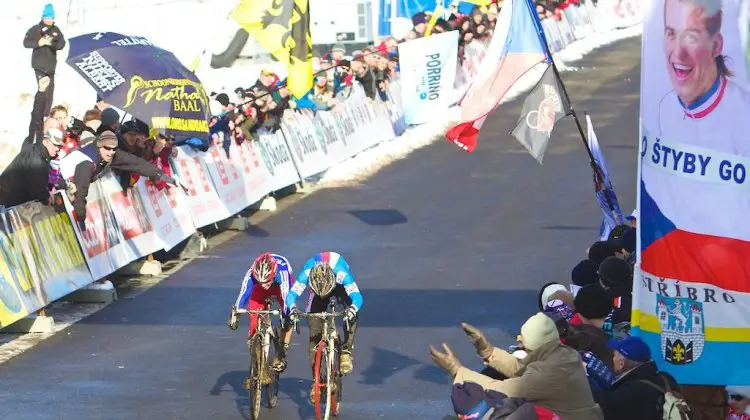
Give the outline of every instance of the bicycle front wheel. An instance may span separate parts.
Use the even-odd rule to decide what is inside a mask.
[[[250,349],[251,359],[249,375],[248,393],[251,419],[256,420],[260,418],[261,399],[262,387],[262,379],[265,367],[265,359],[261,340],[257,334],[251,341]]]
[[[330,408],[330,388],[328,380],[330,372],[330,364],[328,360],[329,352],[325,342],[320,342],[317,348],[314,367],[314,377],[313,398],[315,409],[316,420],[328,420]]]
[[[269,408],[273,408],[276,407],[278,399],[279,383],[279,373],[273,369],[270,364],[275,359],[276,351],[275,346],[273,343],[269,346],[268,353],[265,358],[267,363],[265,367],[269,377],[268,380],[268,384],[264,384],[267,403]]]

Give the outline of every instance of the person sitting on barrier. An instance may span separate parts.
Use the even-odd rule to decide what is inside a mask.
[[[496,348],[489,343],[482,332],[469,324],[461,323],[462,327],[484,362],[508,379],[496,380],[465,368],[447,345],[443,343],[444,353],[430,346],[430,351],[433,361],[452,376],[454,384],[472,382],[479,384],[486,391],[496,391],[511,397],[524,398],[531,402],[554,412],[563,420],[599,420],[604,419],[601,410],[594,401],[589,383],[579,355],[577,351],[561,343],[557,327],[551,318],[540,312],[528,319],[521,328],[521,342],[527,355],[521,360],[501,349]]]
[[[155,181],[162,180],[175,186],[179,185],[175,179],[163,173],[161,169],[139,157],[118,149],[118,138],[112,131],[103,131],[95,142],[73,152],[60,161],[60,169],[63,184],[60,189],[67,190],[69,198],[72,202],[76,221],[81,232],[86,231],[86,211],[88,191],[91,183],[110,171],[119,172],[136,172]]]
[[[238,308],[246,308],[250,310],[267,310],[266,301],[272,297],[276,299],[285,317],[288,318],[289,308],[288,297],[294,280],[292,266],[285,257],[277,254],[264,253],[257,257],[245,275],[239,294],[234,305],[232,305],[228,326],[235,331],[238,327],[240,315],[236,312]],[[277,352],[271,368],[280,373],[286,369],[286,357],[292,336],[292,322],[285,322],[283,330],[283,347],[278,342],[274,342]],[[258,314],[249,314],[250,321],[248,339],[256,333]]]
[[[363,297],[347,262],[339,253],[329,251],[319,253],[306,262],[292,288],[288,300],[292,306],[290,314],[291,319],[296,319],[299,313],[296,307],[296,301],[309,284],[311,290],[307,300],[307,312],[316,313],[325,312],[330,299],[335,296],[339,301],[347,306],[344,317],[345,321],[344,338],[340,360],[341,374],[348,375],[353,369],[353,356],[354,340],[358,323],[358,316],[363,304]],[[316,346],[322,337],[323,319],[309,318],[309,343],[310,363],[314,370]],[[312,388],[309,398],[313,398]]]

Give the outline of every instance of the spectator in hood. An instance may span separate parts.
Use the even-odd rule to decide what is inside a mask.
[[[49,114],[52,106],[54,89],[54,81],[57,62],[57,52],[65,47],[66,41],[61,31],[55,24],[55,13],[53,4],[49,3],[44,6],[41,21],[28,29],[24,37],[23,46],[32,50],[31,64],[34,71],[38,87],[32,112],[32,120],[30,128],[30,137],[42,123],[43,116]]]
[[[541,407],[536,406],[521,398],[512,398],[497,392],[483,390],[481,386],[472,382],[456,384],[452,387],[451,398],[454,410],[459,419],[494,420],[543,420],[556,418],[554,413]]]
[[[114,109],[109,107],[101,111],[100,118],[101,123],[95,133],[97,136],[106,131],[111,131],[115,133],[119,133],[120,123],[120,114]]]
[[[600,406],[606,420],[662,420],[662,409],[664,396],[667,386],[674,391],[679,391],[679,387],[675,380],[667,373],[658,371],[655,363],[651,358],[651,351],[645,342],[639,337],[630,337],[620,340],[612,340],[609,344],[614,352],[614,371],[617,376],[615,381],[608,390],[595,391],[595,399]]]
[[[528,319],[521,328],[521,340],[524,348],[528,354],[524,359],[520,360],[503,350],[493,347],[479,330],[465,323],[461,325],[481,358],[492,368],[505,375],[508,379],[496,380],[465,368],[445,343],[443,353],[431,346],[431,354],[434,362],[450,374],[455,384],[470,382],[478,383],[485,391],[495,391],[511,397],[523,398],[557,414],[561,420],[599,420],[603,418],[600,408],[594,403],[586,374],[577,351],[562,344],[554,320],[540,312]]]
[[[625,261],[617,257],[608,257],[600,265],[597,273],[599,277],[599,284],[606,292],[615,307],[611,316],[611,332],[608,326],[605,326],[605,330],[610,336],[629,331],[629,325],[631,317],[633,278],[631,266]]]
[[[118,149],[118,139],[114,132],[106,131],[99,135],[95,142],[72,153],[61,160],[60,169],[63,180],[66,184],[65,188],[73,205],[75,218],[81,232],[86,231],[86,213],[87,197],[90,184],[109,171],[113,171],[116,174],[134,172],[150,178],[153,182],[163,181],[173,185],[177,185],[176,181],[161,170],[157,166],[127,152]]]
[[[45,131],[41,142],[25,145],[0,176],[0,206],[10,207],[34,200],[38,200],[44,204],[49,204],[52,197],[48,185],[50,169],[50,161],[58,154],[64,143],[62,131],[56,128],[52,128]]]

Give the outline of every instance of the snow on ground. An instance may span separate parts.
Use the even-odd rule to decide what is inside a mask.
[[[404,158],[414,151],[438,140],[444,141],[444,133],[459,117],[459,109],[455,107],[446,111],[442,120],[422,125],[411,127],[401,136],[373,147],[331,168],[320,177],[317,183],[317,187],[328,188],[346,187],[359,184],[392,162]],[[597,48],[624,39],[640,35],[642,31],[641,24],[627,28],[614,30],[604,33],[591,35],[575,42],[553,56],[560,72],[578,70],[572,64]],[[539,79],[545,70],[545,65],[539,65],[523,76],[504,97],[501,103],[511,101],[531,89]]]

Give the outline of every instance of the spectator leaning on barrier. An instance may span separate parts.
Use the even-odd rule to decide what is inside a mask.
[[[351,63],[355,78],[362,86],[367,97],[374,101],[377,90],[376,79],[371,68],[366,63],[362,55],[354,58],[354,59]]]
[[[647,344],[637,337],[629,337],[624,339],[610,341],[610,346],[614,351],[614,371],[617,376],[615,381],[609,389],[594,393],[595,399],[602,409],[606,420],[661,420],[664,395],[668,391],[679,391],[679,387],[675,380],[667,373],[658,371],[655,363],[651,358],[651,353]]]
[[[443,344],[445,352],[443,353],[431,347],[431,355],[436,364],[448,372],[453,378],[454,384],[472,382],[479,384],[487,391],[499,392],[510,397],[519,397],[554,412],[563,420],[601,420],[603,417],[600,409],[594,402],[584,368],[577,351],[561,343],[556,326],[553,320],[543,313],[538,313],[526,321],[521,329],[522,343],[528,354],[522,361],[506,351],[493,347],[479,330],[465,323],[461,325],[480,356],[488,365],[508,378],[504,380],[494,380],[489,377],[463,367],[447,345]]]
[[[63,145],[63,133],[59,129],[51,128],[44,132],[42,142],[24,146],[19,153],[0,176],[0,205],[8,207],[19,205],[36,199],[44,204],[49,204],[51,195],[48,183],[50,172],[50,162],[57,154]]]
[[[49,114],[52,106],[54,87],[54,80],[57,61],[57,52],[65,47],[66,41],[61,31],[55,24],[55,12],[51,3],[44,6],[41,21],[27,30],[23,43],[24,47],[32,50],[31,64],[34,71],[38,87],[33,106],[29,134],[30,138],[39,130],[35,127],[41,126],[44,115]]]
[[[134,172],[150,178],[156,182],[161,180],[173,185],[177,185],[176,180],[163,173],[157,166],[129,153],[118,149],[118,138],[112,131],[106,131],[100,134],[96,142],[74,152],[62,160],[60,165],[61,173],[74,208],[75,217],[81,231],[86,231],[86,208],[88,191],[91,183],[96,180],[107,171],[120,172]]]

